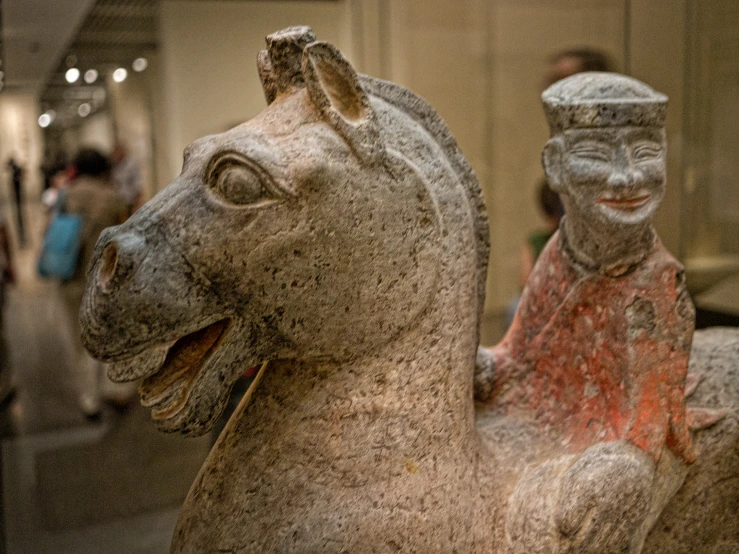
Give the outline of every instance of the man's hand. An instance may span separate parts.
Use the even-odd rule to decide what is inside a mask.
[[[655,472],[655,464],[646,453],[627,443],[599,443],[590,448],[566,471],[561,480],[559,498],[554,511],[554,522],[560,538],[559,552],[587,554],[619,552],[630,553],[634,551],[631,546],[633,537],[647,515],[650,507],[652,484]]]

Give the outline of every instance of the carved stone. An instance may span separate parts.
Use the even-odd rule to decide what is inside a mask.
[[[664,195],[666,143],[664,126],[667,98],[633,78],[607,73],[581,73],[554,84],[541,95],[551,132],[542,157],[548,181],[563,200],[567,215],[537,261],[510,329],[476,372],[476,395],[492,412],[524,419],[556,437],[557,448],[550,447],[521,475],[509,503],[506,526],[509,551],[523,554],[533,552],[641,552],[647,536],[665,506],[682,485],[695,454],[690,431],[709,427],[727,415],[725,409],[686,408],[685,394],[690,349],[694,327],[694,309],[688,294],[682,266],[663,248],[650,222]]]
[[[517,536],[541,532],[530,552],[551,552],[552,518],[583,509],[571,501],[587,497],[626,519],[609,534],[598,519],[583,540],[588,546],[571,552],[608,552],[596,546],[642,540],[686,470],[678,456],[663,453],[659,463],[639,446],[591,440],[584,452],[563,441],[563,433],[517,411],[473,403],[473,376],[495,396],[497,365],[485,351],[477,349],[489,247],[487,218],[478,182],[444,123],[424,101],[398,85],[357,74],[336,48],[315,38],[310,29],[296,26],[271,35],[257,62],[269,106],[256,118],[225,133],[199,139],[186,149],[182,174],[122,225],[101,235],[81,314],[85,344],[96,357],[111,363],[110,376],[116,380],[143,379],[140,394],[160,429],[194,435],[208,431],[221,412],[232,384],[247,367],[261,367],[253,383],[210,454],[186,499],[173,540],[172,553],[488,553],[517,552]],[[659,545],[685,540],[669,525],[689,512],[670,512],[670,504],[654,529]],[[718,460],[737,436],[735,412],[705,433],[728,428],[731,434],[708,442]],[[723,385],[737,364],[726,359],[698,389]],[[692,475],[700,459],[687,470],[702,492],[712,485],[703,474]],[[736,390],[722,398],[702,397],[706,405],[736,403]],[[565,476],[561,495],[547,492]],[[563,522],[576,534],[577,521]],[[687,344],[677,354],[684,364]],[[704,364],[709,375],[717,361]],[[631,319],[645,320],[638,309]]]

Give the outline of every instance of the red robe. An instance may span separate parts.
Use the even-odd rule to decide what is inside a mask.
[[[564,442],[573,451],[581,451],[594,443],[627,440],[658,459],[664,445],[687,463],[695,459],[687,423],[684,391],[694,324],[694,310],[686,289],[683,268],[669,253],[655,235],[651,252],[631,265],[598,270],[586,268],[574,260],[559,231],[553,236],[538,259],[523,295],[511,327],[501,343],[492,349],[496,362],[494,391],[488,403],[509,412],[521,410],[562,433]]]

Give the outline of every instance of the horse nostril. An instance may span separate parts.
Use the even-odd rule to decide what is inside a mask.
[[[105,292],[110,292],[112,281],[115,275],[118,263],[118,249],[115,242],[110,242],[105,248],[102,254],[100,266],[98,272],[98,282],[101,288]]]

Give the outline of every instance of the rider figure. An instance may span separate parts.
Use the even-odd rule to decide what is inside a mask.
[[[686,418],[685,387],[695,312],[686,288],[683,268],[662,245],[650,222],[664,196],[666,142],[664,125],[667,97],[630,77],[601,72],[578,74],[551,85],[542,96],[551,134],[542,154],[548,183],[563,199],[566,215],[536,263],[511,326],[501,343],[491,349],[493,364],[476,376],[476,398],[506,413],[522,414],[557,432],[566,454],[553,464],[561,468],[535,472],[523,477],[516,492],[520,500],[534,490],[553,501],[560,551],[595,552],[638,552],[651,524],[685,477],[684,466],[695,459]],[[526,541],[524,526],[517,526],[516,498],[512,499],[508,531],[512,541]],[[521,504],[521,518],[533,508]],[[666,472],[657,469],[666,464],[672,469]]]

